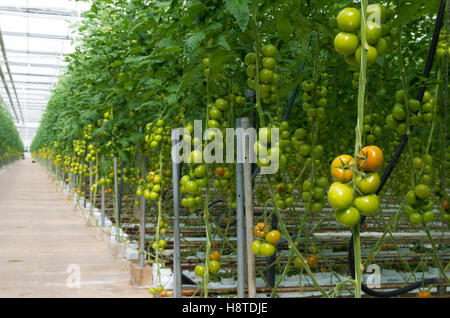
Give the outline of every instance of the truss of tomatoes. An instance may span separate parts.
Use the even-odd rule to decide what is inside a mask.
[[[380,176],[376,171],[383,165],[384,157],[382,150],[378,147],[373,145],[364,147],[360,152],[358,157],[357,170],[355,178],[356,190],[354,194],[352,185],[354,170],[354,158],[349,155],[340,155],[334,159],[331,165],[331,173],[336,181],[330,187],[327,195],[329,204],[335,209],[335,218],[341,224],[350,227],[356,225],[359,221],[361,215],[368,216],[375,214],[380,209],[380,202],[378,197],[375,193],[380,184]]]
[[[269,226],[263,222],[259,222],[254,228],[254,232],[255,236],[264,240],[262,241],[257,239],[252,242],[251,247],[252,250],[255,255],[258,256],[260,255],[268,257],[272,256],[276,251],[276,245],[281,239],[281,233],[277,230],[270,230]]]
[[[367,55],[367,64],[370,65],[392,48],[393,39],[398,39],[398,29],[392,26],[392,21],[396,15],[392,8],[387,8],[380,3],[368,5],[365,17],[367,17],[365,23],[366,27]],[[350,65],[359,65],[361,60],[361,54],[360,33],[362,16],[360,11],[355,8],[348,7],[340,11],[336,18],[332,20],[332,26],[337,27],[338,34],[334,37],[334,47],[337,52],[344,56],[346,62]]]

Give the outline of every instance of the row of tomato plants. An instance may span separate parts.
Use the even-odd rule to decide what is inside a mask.
[[[423,4],[414,13],[399,0],[396,6],[362,3],[360,8],[345,7],[349,2],[338,4],[285,1],[194,1],[187,3],[180,1],[97,1],[93,5],[78,29],[84,38],[69,59],[68,71],[60,81],[50,101],[31,149],[45,155],[51,154],[54,163],[75,174],[88,175],[88,161],[99,163],[102,155],[106,162],[93,171],[99,176],[91,191],[96,191],[99,185],[112,183],[112,156],[128,163],[123,173],[136,188],[136,198],[142,197],[158,206],[158,230],[152,246],[157,259],[166,243],[158,238],[167,227],[161,206],[161,193],[171,185],[170,136],[171,128],[184,127],[188,131],[182,139],[195,147],[203,143],[192,136],[194,119],[204,119],[203,128],[225,129],[233,126],[236,118],[254,113],[260,139],[253,147],[257,153],[264,149],[279,156],[280,169],[277,174],[265,177],[265,184],[256,189],[256,200],[270,204],[280,229],[268,229],[269,217],[265,212],[255,228],[255,235],[264,239],[252,244],[255,255],[271,256],[282,234],[292,248],[290,258],[314,280],[307,258],[297,249],[301,235],[294,241],[284,224],[279,210],[292,209],[295,188],[300,193],[306,209],[296,234],[308,234],[308,218],[323,211],[326,201],[326,191],[338,222],[351,228],[358,238],[360,215],[370,215],[379,211],[379,199],[374,193],[380,180],[377,170],[383,167],[383,157],[391,158],[397,137],[408,130],[410,124],[419,125],[412,135],[429,134],[425,142],[417,137],[411,139],[409,156],[416,169],[410,170],[408,165],[396,169],[405,175],[397,175],[399,196],[407,194],[406,214],[412,225],[423,226],[434,219],[433,200],[443,202],[441,211],[445,211],[445,190],[442,185],[446,175],[432,173],[448,164],[446,149],[440,148],[432,129],[448,124],[442,119],[442,85],[438,74],[434,92],[428,91],[422,103],[409,97],[419,83],[417,76],[421,63],[410,57],[427,50],[420,46],[417,33],[429,34],[434,20],[420,18],[436,9],[434,4]],[[196,273],[205,278],[204,292],[207,297],[209,276],[221,268],[216,251],[210,254],[211,232],[209,206],[212,187],[224,195],[231,211],[236,207],[235,169],[233,164],[194,163],[186,166],[181,179],[182,205],[193,213],[200,210],[206,226],[205,265],[196,268]],[[288,119],[283,118],[288,94],[297,84],[301,90],[295,107]],[[406,59],[408,72],[401,79],[402,86],[390,75],[399,70]],[[148,156],[149,163],[144,174],[135,159],[140,154]],[[270,128],[280,128],[280,141],[271,143]],[[434,160],[428,153],[431,146],[445,161]],[[301,76],[296,75],[304,57],[307,63]],[[385,105],[395,96],[396,103],[391,112]],[[437,56],[442,62],[445,55],[443,43]],[[356,142],[352,142],[355,119],[357,117]],[[245,98],[246,88],[254,92],[254,98]],[[311,33],[312,49],[304,50]],[[195,149],[190,155],[193,159],[202,157]],[[307,249],[314,244],[307,239],[303,244]],[[443,31],[440,39],[444,44],[448,38]],[[448,221],[448,214],[442,212],[443,221]],[[412,43],[407,48],[400,46],[407,41]],[[361,282],[356,281],[356,296]],[[266,166],[264,158],[257,165]],[[314,282],[324,296],[326,292]],[[379,17],[374,21],[369,19],[371,15]],[[336,182],[329,187],[332,176]],[[354,152],[353,156],[340,154]]]

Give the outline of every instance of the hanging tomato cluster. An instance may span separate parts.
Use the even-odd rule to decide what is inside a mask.
[[[252,251],[256,256],[260,255],[268,257],[273,255],[275,253],[276,249],[275,245],[281,240],[281,233],[277,230],[270,230],[269,226],[263,222],[259,222],[254,228],[254,233],[256,237],[264,239],[263,241],[257,239],[252,242],[251,247]]]
[[[380,3],[372,4],[367,7],[366,18],[366,39],[368,44],[367,59],[367,64],[371,65],[380,57],[392,48],[392,40],[397,38],[397,29],[392,27],[392,20],[396,13],[390,8],[388,9]],[[335,21],[333,20],[340,32],[335,36],[334,43],[334,48],[339,54],[343,55],[347,63],[351,65],[359,65],[361,58],[360,32],[361,22],[361,12],[355,8],[348,7],[339,12]]]
[[[380,184],[380,176],[375,172],[382,167],[384,159],[383,151],[375,145],[363,147],[359,154],[355,179],[355,186],[360,195],[355,198],[351,184],[353,179],[354,157],[347,155],[341,155],[335,158],[331,165],[331,171],[332,175],[336,180],[330,187],[328,193],[328,201],[335,210],[335,216],[337,221],[342,224],[350,227],[356,224],[359,220],[361,215],[369,216],[377,212],[380,206],[379,198],[375,193]]]
[[[435,101],[427,90],[423,95],[422,104],[419,100],[411,98],[406,101],[404,90],[398,90],[395,95],[396,102],[392,110],[392,113],[386,116],[386,122],[387,126],[395,130],[401,135],[406,133],[407,129],[407,113],[406,102],[409,111],[409,119],[410,125],[418,125],[422,127],[431,123],[434,116],[434,107]]]

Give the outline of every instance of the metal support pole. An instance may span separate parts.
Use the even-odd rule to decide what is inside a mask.
[[[180,251],[180,240],[179,217],[179,190],[180,170],[181,165],[172,161],[173,202],[174,204],[174,245],[173,268],[174,281],[173,294],[173,298],[181,298],[182,294],[181,274]],[[179,140],[172,138],[172,149],[178,144]]]
[[[139,265],[142,269],[145,265],[145,262],[146,256],[143,252],[144,250],[145,252],[145,244],[146,222],[146,200],[145,196],[141,196],[140,201],[140,215],[139,238],[139,251],[143,251],[139,253]],[[141,174],[141,178],[144,179],[146,174],[146,164],[147,160],[146,156],[143,156],[143,154],[140,154]]]
[[[123,178],[123,171],[125,166],[125,162],[123,161],[122,160],[121,167],[120,183],[119,192],[118,209],[117,218],[119,221],[120,224],[121,212],[122,208],[123,190],[124,181]]]
[[[249,138],[245,138],[244,145],[244,164],[243,168],[244,178],[244,188],[245,208],[246,230],[247,259],[248,291],[248,298],[256,298],[255,270],[255,259],[252,252],[251,247],[253,240],[253,204],[252,181],[252,175],[250,159],[250,151]],[[249,118],[241,118],[241,126],[244,130],[248,129],[249,125]]]
[[[104,227],[105,225],[105,187],[104,183],[102,183],[101,188],[101,226]],[[102,156],[101,160],[102,168],[103,166],[104,160],[104,156]]]
[[[89,171],[90,177],[89,184],[89,188],[92,189],[93,183],[93,163],[91,160],[89,163]],[[93,191],[90,190],[90,200],[91,206],[92,208],[93,200]]]
[[[118,219],[119,205],[119,192],[118,187],[117,168],[117,159],[115,156],[113,160],[114,172],[114,197],[115,213],[116,233],[115,237],[116,241],[119,241],[119,224],[120,220]]]
[[[243,174],[244,164],[237,162],[236,165],[236,184],[237,200],[236,198],[237,206],[236,210],[237,242],[237,295],[240,299],[245,297],[245,234],[244,211],[244,180]],[[237,138],[237,159],[243,154],[245,141],[245,137],[243,138]],[[236,119],[236,129],[241,127],[241,118]]]

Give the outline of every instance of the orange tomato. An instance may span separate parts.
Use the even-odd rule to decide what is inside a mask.
[[[422,290],[418,292],[417,297],[420,298],[431,298],[432,296],[430,291]]]
[[[217,251],[215,251],[211,253],[209,257],[210,261],[219,261],[221,256],[219,252]]]
[[[359,155],[364,158],[359,159],[359,167],[365,171],[369,172],[373,172],[379,169],[382,165],[384,160],[384,156],[382,150],[378,147],[373,145],[371,146],[367,146],[362,149],[359,154]]]
[[[222,177],[224,175],[225,171],[226,170],[222,167],[217,167],[215,171],[216,175],[220,177]]]
[[[257,224],[254,229],[255,235],[256,236],[262,238],[264,238],[266,234],[270,231],[269,226],[265,224],[262,222],[261,222]]]
[[[317,256],[313,254],[312,254],[306,258],[306,261],[309,266],[313,266],[317,265],[318,261],[319,260]]]
[[[340,155],[334,159],[331,165],[331,173],[334,178],[339,181],[345,183],[351,181],[353,177],[353,165],[354,159],[352,156],[348,155]]]

